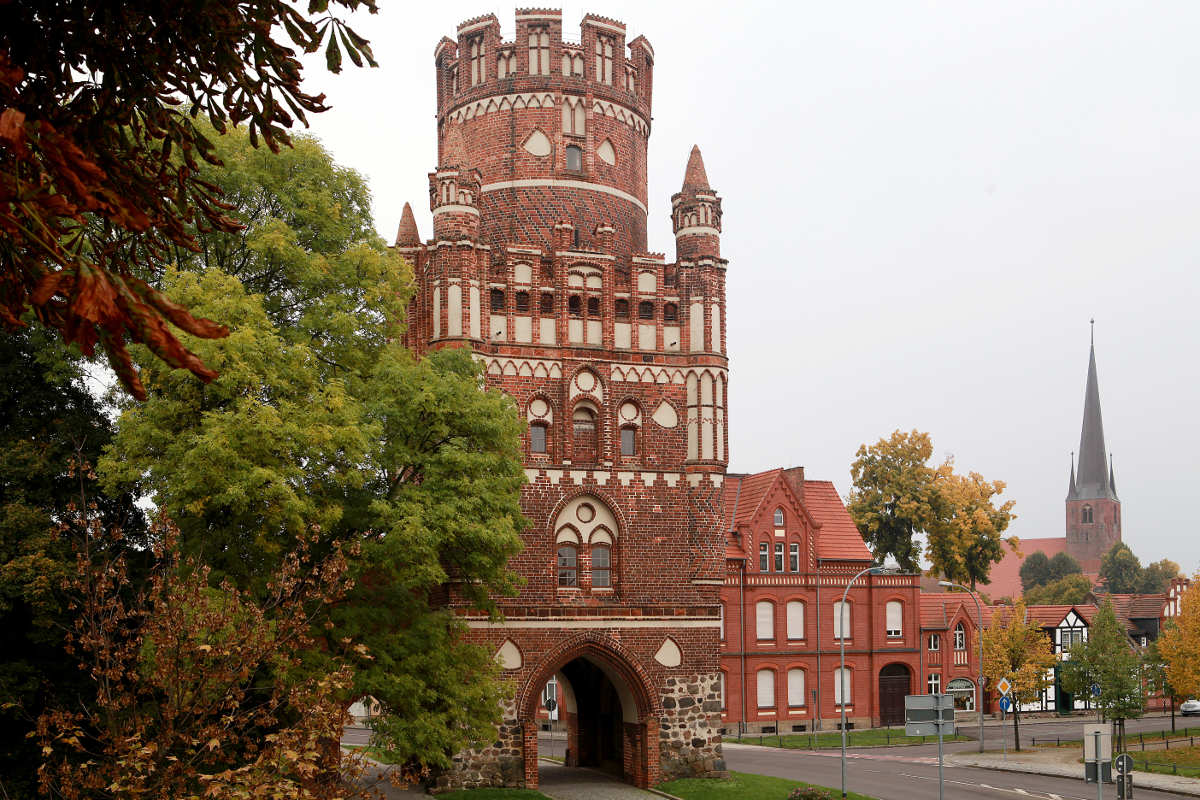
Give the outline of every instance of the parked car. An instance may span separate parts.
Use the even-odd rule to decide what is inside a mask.
[[[1200,715],[1200,700],[1193,699],[1189,699],[1180,706],[1180,713],[1185,716],[1194,715]]]

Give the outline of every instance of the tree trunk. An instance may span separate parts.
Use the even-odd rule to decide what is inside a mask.
[[[1173,694],[1169,699],[1170,705],[1171,722],[1171,726],[1172,734],[1176,732],[1175,702]]]
[[[1014,699],[1013,708],[1014,740],[1015,744],[1015,750],[1019,752],[1021,750],[1019,734],[1019,709],[1018,704]]]

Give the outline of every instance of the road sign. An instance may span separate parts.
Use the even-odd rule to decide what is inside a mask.
[[[1099,683],[1093,683],[1090,688],[1091,688],[1091,694],[1095,697],[1100,697],[1101,693],[1101,687]]]
[[[1000,698],[999,703],[999,707],[1003,712],[1007,712],[1011,710],[1012,706],[1012,702],[1011,698],[1006,695]]]
[[[905,702],[906,735],[913,736],[937,735],[940,731],[944,735],[954,735],[954,707],[953,696],[948,694],[929,694],[925,695],[906,695]]]
[[[1002,678],[998,683],[996,688],[1000,693],[1002,695],[1008,695],[1012,688],[1012,683],[1006,678]]]
[[[1134,762],[1131,756],[1127,753],[1123,753],[1116,757],[1115,763],[1118,774],[1124,775],[1132,772],[1134,767]]]

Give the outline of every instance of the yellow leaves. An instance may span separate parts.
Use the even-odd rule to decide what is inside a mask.
[[[206,748],[210,751],[216,750],[220,748],[221,742],[219,738],[214,737],[209,740],[206,744]]]
[[[1158,641],[1158,649],[1165,661],[1168,682],[1178,696],[1192,697],[1200,694],[1200,575],[1183,594],[1178,615],[1170,619]]]

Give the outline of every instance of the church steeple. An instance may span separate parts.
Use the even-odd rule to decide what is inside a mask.
[[[1105,444],[1098,384],[1094,339],[1090,347],[1089,364],[1085,392],[1085,402],[1079,449],[1079,464],[1073,488],[1067,499],[1117,499],[1113,486],[1111,465]]]

